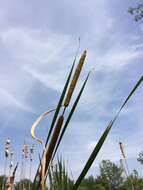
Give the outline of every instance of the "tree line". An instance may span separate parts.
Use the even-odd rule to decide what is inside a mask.
[[[142,190],[143,188],[143,178],[139,176],[138,172],[137,170],[133,170],[133,172],[129,175],[131,176],[126,175],[125,169],[122,166],[122,165],[119,166],[109,160],[102,160],[99,167],[100,169],[99,175],[98,175],[95,177],[92,175],[88,177],[83,179],[78,190]],[[15,183],[13,189],[16,190],[24,189],[27,190],[32,190],[32,182],[28,179],[24,179]],[[8,178],[4,176],[0,176],[0,190],[2,190],[3,179],[5,182],[7,179]],[[141,152],[140,154],[139,152],[139,156],[137,159],[142,165],[143,163],[143,152]],[[68,179],[71,184],[75,182],[69,179]],[[48,190],[48,186],[44,189],[47,190]],[[63,189],[66,190],[68,189]]]

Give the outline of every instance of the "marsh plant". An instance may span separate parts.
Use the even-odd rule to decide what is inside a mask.
[[[79,176],[76,181],[71,181],[68,176],[64,162],[60,159],[58,159],[57,164],[54,159],[56,155],[58,149],[62,140],[73,115],[78,104],[82,94],[85,89],[88,80],[91,73],[91,71],[88,72],[86,77],[81,86],[79,92],[77,96],[73,101],[73,105],[71,105],[71,110],[65,115],[67,108],[71,102],[71,100],[73,94],[81,72],[85,61],[87,52],[86,53],[86,49],[82,54],[76,67],[74,72],[74,66],[75,68],[78,51],[77,52],[70,70],[66,80],[60,97],[55,108],[44,113],[40,116],[38,118],[34,123],[31,129],[31,136],[39,143],[41,143],[41,147],[43,151],[42,155],[40,157],[40,162],[38,167],[37,165],[37,171],[34,178],[33,182],[26,188],[34,190],[47,190],[45,189],[54,190],[77,190],[81,182],[86,175],[88,171],[93,163],[108,135],[113,125],[118,117],[120,113],[131,97],[135,91],[143,81],[143,75],[139,80],[133,88],[119,109],[119,110],[113,119],[109,123],[107,127],[106,127],[88,159]],[[37,137],[35,135],[35,130],[41,119],[49,114],[51,112],[55,112],[48,132],[47,137],[45,142]],[[32,155],[31,156],[31,168],[32,166]],[[32,148],[30,153],[33,154]],[[26,155],[28,150],[25,150]],[[22,190],[25,188],[24,186]],[[55,164],[52,163],[55,162]],[[30,176],[31,179],[31,173]],[[26,166],[26,161],[25,164]]]

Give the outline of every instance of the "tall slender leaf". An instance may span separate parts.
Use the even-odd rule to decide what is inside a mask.
[[[128,101],[129,99],[138,87],[142,82],[143,80],[143,76],[141,76],[141,77],[137,83],[132,90],[122,105],[114,119],[115,120],[116,120],[119,114]]]
[[[130,98],[141,83],[143,80],[143,75],[134,87],[122,105],[119,111],[115,117],[113,121],[111,121],[105,130],[103,134],[95,147],[88,160],[84,167],[75,184],[74,185],[72,190],[77,190],[77,189],[79,186],[83,178],[84,178],[92,164],[96,157],[104,142],[109,132],[115,121],[119,115],[119,114]]]
[[[113,124],[113,121],[110,121],[110,122],[106,129],[102,135],[96,146],[93,151],[88,160],[82,171],[75,184],[74,185],[72,190],[77,190],[77,189],[79,186],[83,178],[84,178],[92,164],[97,155],[105,140]]]

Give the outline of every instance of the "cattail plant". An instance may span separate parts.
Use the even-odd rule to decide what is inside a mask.
[[[46,141],[46,143],[34,136],[34,130],[37,125],[42,118],[50,112],[50,111],[47,112],[41,115],[36,121],[33,125],[31,129],[31,134],[33,138],[40,142],[43,146],[43,156],[40,160],[41,171],[40,171],[39,167],[36,174],[34,181],[35,183],[35,178],[36,180],[39,175],[38,173],[40,173],[39,183],[41,186],[41,190],[44,190],[45,179],[45,175],[47,175],[48,173],[49,179],[53,180],[52,179],[51,172],[50,163],[53,159],[56,152],[66,129],[70,121],[73,114],[78,103],[85,86],[89,76],[90,72],[88,74],[74,103],[62,129],[62,124],[64,119],[64,115],[66,108],[69,104],[74,90],[81,71],[86,55],[86,51],[84,51],[80,59],[74,75],[68,90],[67,94],[66,96],[66,91],[69,84],[73,69],[75,63],[75,59],[74,61],[67,79],[63,90],[56,108],[55,111],[53,118]],[[84,178],[96,157],[107,137],[114,123],[118,117],[120,113],[132,95],[143,80],[143,75],[140,79],[129,94],[125,100],[117,113],[114,118],[110,122],[103,133],[93,151],[89,157],[89,158],[78,178],[75,182],[72,188],[72,190],[77,190],[83,178]],[[56,178],[56,183],[60,181],[57,180],[65,178],[63,176],[67,177],[66,173],[61,170],[60,166],[59,169],[60,173],[59,178]],[[63,103],[64,98],[65,99],[64,104],[64,109],[62,115],[59,116],[60,109]],[[56,190],[56,188],[52,187],[52,183],[50,183],[50,189],[54,189]],[[57,189],[62,189],[61,186],[57,186]],[[47,144],[48,146],[47,151],[46,148]],[[58,116],[59,117],[58,122],[57,120]],[[39,190],[39,186],[38,185],[38,190]],[[43,162],[41,161],[43,158]],[[55,126],[56,121],[57,123]],[[68,181],[67,179],[66,182]]]
[[[7,165],[7,160],[9,155],[10,143],[10,139],[8,138],[6,142],[5,151],[5,158],[4,171],[4,177],[6,175]],[[5,185],[5,180],[3,180],[2,189],[3,190]]]
[[[123,143],[121,142],[119,142],[121,152],[124,159],[127,170],[127,173],[126,173],[129,179],[130,179],[131,187],[132,185],[132,190],[134,190],[133,180],[130,174],[129,168],[128,165],[126,158],[126,156],[124,150]]]
[[[80,59],[76,69],[72,80],[67,94],[66,98],[64,102],[64,106],[67,107],[68,106],[73,93],[75,87],[81,71],[83,65],[86,55],[86,50],[85,50],[82,55]]]

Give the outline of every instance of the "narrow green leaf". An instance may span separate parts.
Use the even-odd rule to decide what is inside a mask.
[[[143,81],[143,76],[141,76],[141,77],[132,90],[122,105],[120,109],[114,119],[115,121],[119,115],[121,111],[128,101],[138,87]]]
[[[122,105],[119,111],[115,117],[113,121],[111,121],[107,127],[104,132],[94,149],[86,164],[83,169],[75,184],[74,185],[72,190],[77,190],[77,189],[79,186],[83,178],[84,178],[92,164],[96,157],[104,142],[109,132],[115,121],[119,115],[121,111],[128,101],[138,87],[141,83],[143,80],[143,75],[134,87]]]
[[[113,124],[113,121],[110,121],[109,125],[107,127],[101,137],[94,149],[87,162],[82,171],[75,184],[74,185],[72,190],[77,190],[77,189],[79,186],[83,178],[84,178],[92,164],[96,157],[106,138]]]
[[[56,146],[54,154],[53,155],[53,159],[56,153],[60,143],[62,139],[66,129],[67,129],[67,127],[70,121],[73,114],[78,103],[84,89],[90,74],[90,72],[89,72],[86,78],[80,91],[76,99],[70,112],[65,124],[61,133],[60,137]]]

